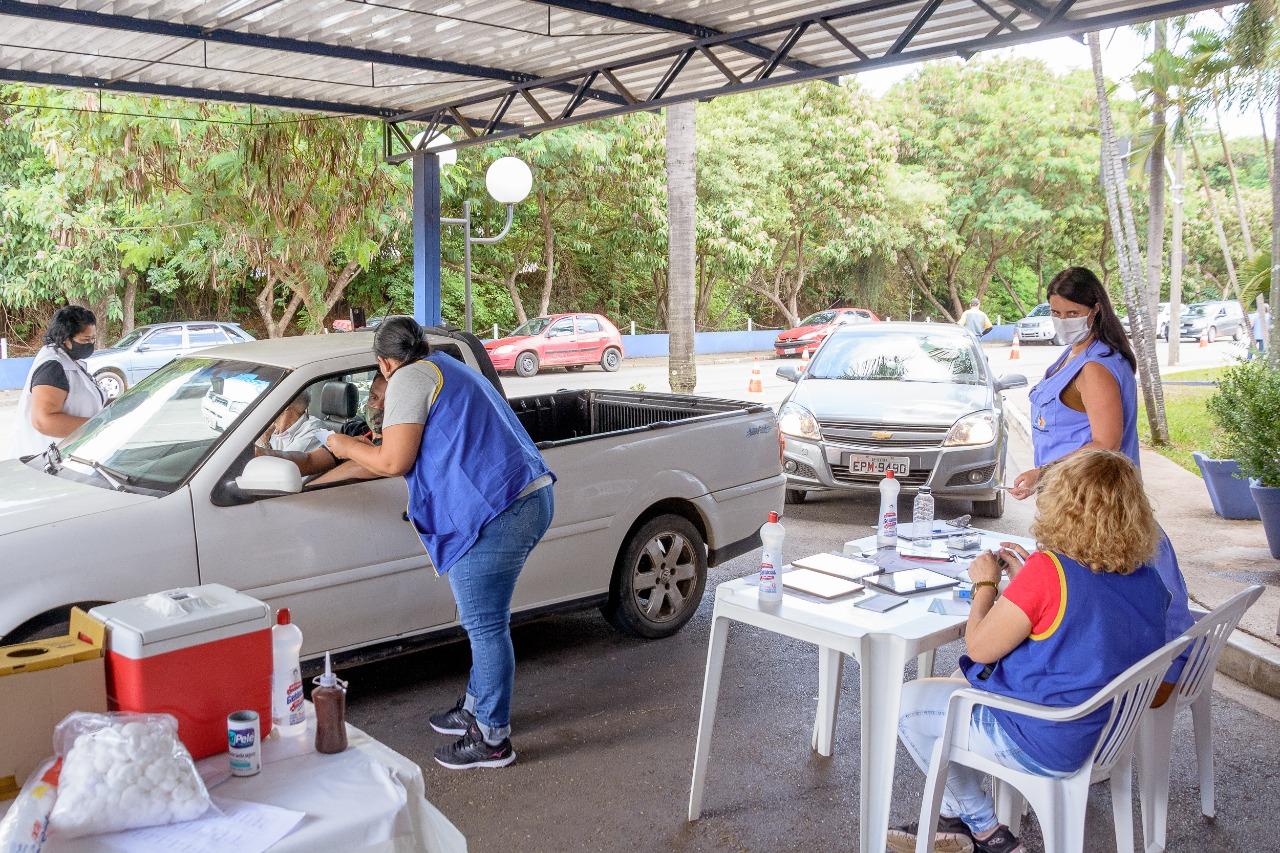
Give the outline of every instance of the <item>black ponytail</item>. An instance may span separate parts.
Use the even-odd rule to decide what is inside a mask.
[[[375,333],[373,352],[377,357],[407,363],[427,357],[431,352],[422,327],[411,316],[390,316],[380,323]]]
[[[1093,336],[1124,357],[1136,373],[1136,359],[1131,345],[1106,291],[1098,277],[1089,269],[1084,267],[1069,267],[1056,275],[1048,287],[1048,296],[1056,295],[1071,302],[1092,308],[1099,307],[1091,329]]]

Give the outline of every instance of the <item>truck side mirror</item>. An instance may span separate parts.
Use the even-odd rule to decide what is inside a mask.
[[[268,456],[253,458],[246,464],[242,474],[235,479],[235,483],[239,490],[246,495],[257,497],[269,497],[302,492],[302,478],[297,465],[290,460]]]

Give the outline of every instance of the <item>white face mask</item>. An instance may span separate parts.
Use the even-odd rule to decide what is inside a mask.
[[[1061,318],[1053,317],[1052,321],[1058,338],[1066,345],[1074,345],[1086,339],[1090,333],[1088,316],[1075,318]]]

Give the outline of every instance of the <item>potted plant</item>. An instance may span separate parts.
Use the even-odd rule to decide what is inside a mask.
[[[1233,455],[1242,472],[1250,478],[1250,490],[1264,526],[1272,556],[1280,560],[1280,370],[1261,360],[1237,364],[1225,370],[1216,394],[1209,399],[1209,411],[1222,429],[1224,443],[1233,450]]]
[[[1215,513],[1224,518],[1259,520],[1258,510],[1251,493],[1248,480],[1241,472],[1238,463],[1224,447],[1220,435],[1214,441],[1207,452],[1194,451],[1193,456],[1203,479]]]

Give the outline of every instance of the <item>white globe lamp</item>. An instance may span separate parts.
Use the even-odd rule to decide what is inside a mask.
[[[493,199],[500,203],[511,205],[521,203],[528,195],[532,186],[532,174],[527,164],[515,157],[507,156],[496,160],[488,169],[486,175],[486,186]]]
[[[444,133],[436,133],[425,145],[425,149],[430,151],[453,144],[453,140]],[[440,167],[453,166],[457,160],[457,153],[456,148],[438,152]],[[415,150],[423,148],[423,141],[427,132],[423,130],[413,137],[412,145]]]

